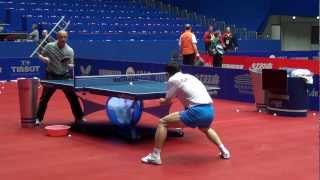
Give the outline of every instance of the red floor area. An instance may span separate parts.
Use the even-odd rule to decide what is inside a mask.
[[[214,180],[309,180],[319,179],[319,131],[318,116],[313,116],[312,112],[305,118],[294,118],[276,117],[256,112],[253,104],[249,104],[222,100],[215,100],[215,104],[217,116],[213,127],[218,131],[226,146],[230,148],[232,155],[232,160],[220,160],[217,155],[218,151],[214,146],[210,144],[200,132],[190,129],[186,129],[184,138],[169,138],[163,151],[163,166],[150,166],[141,164],[139,159],[151,150],[153,139],[148,139],[132,144],[126,142],[118,138],[93,136],[87,133],[72,132],[72,137],[53,138],[45,136],[43,129],[26,129],[20,128],[18,98],[15,84],[7,85],[0,97],[0,179],[7,180],[35,180],[39,179],[54,180],[73,180],[140,179],[153,179]],[[61,93],[57,93],[50,102],[45,122],[46,124],[67,123],[72,122],[72,116],[66,101]],[[157,119],[145,113],[139,125],[156,125]],[[101,121],[105,115],[101,112],[92,116],[88,117],[89,121]],[[240,112],[235,111],[240,108]]]

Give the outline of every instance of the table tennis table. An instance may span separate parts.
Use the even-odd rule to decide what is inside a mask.
[[[167,85],[167,74],[162,72],[162,73],[137,74],[123,75],[109,75],[87,76],[77,76],[73,79],[61,80],[41,80],[41,84],[44,86],[48,86],[53,87],[57,89],[67,89],[72,90],[77,92],[88,93],[96,95],[100,95],[108,97],[117,97],[126,99],[130,99],[134,101],[139,101],[141,105],[141,112],[143,108],[143,100],[147,100],[156,99],[160,98],[165,97],[166,93]],[[159,108],[154,115],[162,116],[168,113],[170,107],[159,107]],[[220,88],[216,86],[208,86],[207,89],[210,94],[215,94]],[[136,136],[135,127],[136,124],[131,124],[129,128],[130,128],[130,136]],[[162,111],[162,113],[158,112]]]
[[[51,86],[60,89],[71,89],[75,91],[90,92],[88,93],[113,97],[118,97],[139,100],[154,99],[164,97],[166,93],[166,83],[164,77],[167,74],[161,73],[151,73],[149,74],[120,75],[93,76],[79,76],[74,79],[60,80],[41,80],[41,84],[47,86]],[[154,77],[158,75],[158,78]]]

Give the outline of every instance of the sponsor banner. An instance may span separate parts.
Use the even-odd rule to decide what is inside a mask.
[[[252,90],[252,86],[248,70],[242,69],[213,68],[209,67],[201,67],[183,66],[183,71],[194,75],[207,85],[218,85],[221,89],[216,96],[218,98],[241,101],[248,102],[254,102],[254,99]],[[149,63],[114,61],[83,59],[76,59],[77,64],[75,70],[75,75],[100,75],[107,74],[105,75],[116,74],[138,74],[156,72],[163,72],[165,65],[163,64]],[[13,58],[11,59],[1,59],[0,64],[0,80],[11,80],[23,77],[29,78],[32,77],[37,77],[44,78],[44,64],[37,59],[31,58]],[[308,90],[310,108],[314,110],[319,110],[319,75],[314,75],[314,85],[309,85]],[[267,67],[270,67],[267,62]]]
[[[311,59],[319,59],[319,52],[317,51],[246,51],[239,51],[237,52],[227,52],[226,56],[227,55],[232,56],[242,56],[261,57],[272,57],[276,58],[293,59],[306,59],[304,60]]]
[[[12,80],[23,77],[26,78],[38,77],[40,78],[44,77],[44,67],[43,63],[39,62],[39,60],[34,58],[10,58],[8,59],[1,59],[0,62],[0,80]]]
[[[5,66],[7,65],[4,63],[0,63],[0,80],[8,80],[7,74],[8,75],[9,74],[5,73],[4,72],[6,68]]]
[[[320,95],[319,91],[320,81],[320,77],[319,75],[315,75],[314,77],[313,75],[313,81],[314,79],[313,85],[308,85],[308,93],[309,99],[310,109],[318,111],[320,110],[320,97],[319,99]]]
[[[206,67],[201,67],[183,66],[183,71],[194,75],[207,85],[215,85],[220,87],[221,89],[216,96],[216,98],[241,101],[246,102],[254,102],[254,99],[252,89],[252,83],[249,74],[249,70],[239,69],[225,69]],[[114,74],[130,74],[134,73],[138,74],[142,73],[159,72],[164,72],[164,64],[146,63],[125,62],[111,61],[92,60],[82,59],[78,59],[78,65],[75,71],[77,75],[91,75]],[[308,92],[310,101],[310,109],[317,110],[319,109],[319,76],[315,75],[314,78],[314,85],[312,85],[308,88]]]
[[[319,61],[317,60],[309,60],[293,59],[271,58],[260,57],[238,56],[224,56],[223,63],[223,67],[241,69],[239,68],[248,69],[272,69],[289,68],[293,68],[308,69],[315,74],[319,74]],[[207,64],[212,64],[212,57],[208,55],[202,55],[202,57]]]

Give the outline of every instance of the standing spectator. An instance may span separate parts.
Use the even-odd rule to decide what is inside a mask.
[[[49,36],[48,32],[45,28],[42,32],[41,41],[40,43],[42,43],[41,46],[40,50],[39,48],[39,53],[42,54],[43,50],[43,49],[48,43],[56,41],[55,40],[53,37]],[[41,42],[44,41],[43,43]]]
[[[27,38],[36,42],[39,42],[39,38],[40,40],[39,36],[39,32],[37,24],[33,24],[32,27],[32,31],[29,35],[29,38]]]
[[[42,32],[42,40],[46,38],[50,38],[48,36],[48,32],[45,28]]]
[[[207,53],[208,53],[210,46],[212,37],[214,36],[214,31],[213,33],[214,28],[213,30],[213,25],[209,25],[208,29],[209,30],[205,32],[203,38],[203,39],[205,45],[205,49]]]
[[[222,38],[223,38],[223,41],[225,45],[225,50],[237,50],[238,48],[238,44],[237,39],[233,33],[232,34],[231,29],[228,25],[228,27],[226,27],[225,31]]]
[[[180,52],[182,54],[183,58],[183,64],[186,65],[193,65],[196,58],[200,56],[198,51],[197,44],[197,40],[194,34],[193,32],[192,34],[192,28],[190,24],[186,24],[185,27],[185,32],[181,35],[179,40]]]
[[[211,45],[209,49],[209,54],[213,56],[213,66],[216,67],[222,67],[223,57],[225,45],[224,46],[223,40],[221,36],[221,32],[220,31],[216,31],[214,34],[214,35],[211,40]]]
[[[43,50],[42,54],[38,54],[41,61],[47,64],[46,73],[47,79],[53,80],[58,79],[67,79],[72,78],[70,74],[74,67],[74,52],[72,48],[67,44],[67,39],[68,35],[67,32],[62,30],[58,32],[57,37],[57,41],[55,42],[48,43]],[[40,124],[44,117],[48,102],[56,90],[55,87],[44,86],[38,107],[36,124]],[[72,111],[75,118],[76,123],[80,123],[83,122],[83,112],[76,94],[73,90],[64,89],[63,91],[71,106]]]

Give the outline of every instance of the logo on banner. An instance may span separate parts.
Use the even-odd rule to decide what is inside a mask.
[[[91,74],[92,66],[90,65],[86,66],[86,67],[81,65],[80,68],[81,75],[86,75],[84,76],[89,75]]]
[[[12,66],[10,67],[12,72],[15,73],[23,73],[27,75],[28,74],[38,73],[40,70],[40,66],[38,65],[32,65],[30,60],[21,60],[21,64],[17,66]]]
[[[220,76],[217,74],[211,75],[213,74],[195,74],[196,77],[202,82],[207,85],[216,85],[218,86],[220,82]]]
[[[307,92],[309,97],[319,97],[319,91],[318,91],[314,88],[313,87],[310,91],[308,88]]]
[[[272,69],[273,65],[272,63],[252,63],[251,68],[248,69],[252,69],[255,70],[268,69]]]
[[[252,94],[252,86],[249,74],[242,74],[244,75],[239,75],[234,77],[234,87],[238,90],[240,94]]]
[[[126,73],[127,75],[134,74],[135,74],[135,71],[133,67],[129,66],[128,68],[127,66]]]
[[[244,65],[236,64],[223,64],[222,66],[223,68],[234,69],[244,69]]]
[[[99,75],[120,75],[121,73],[121,71],[113,70],[103,69],[99,69],[98,71]]]

